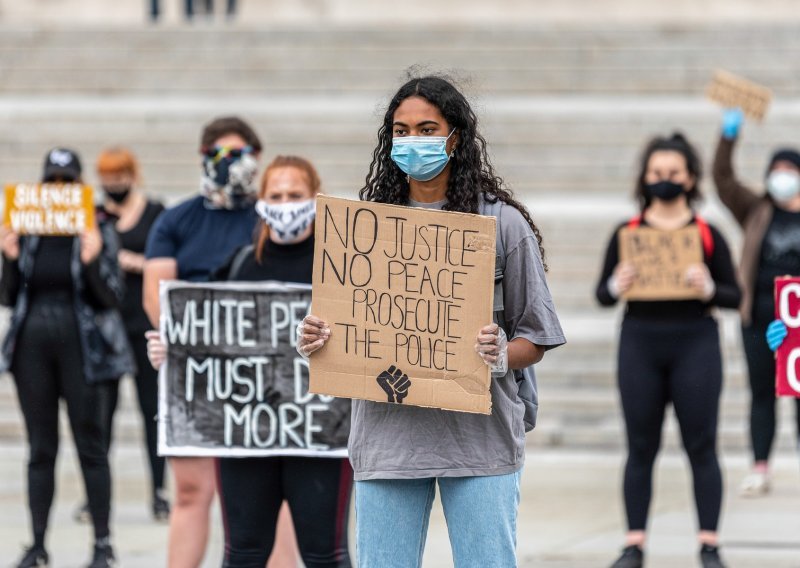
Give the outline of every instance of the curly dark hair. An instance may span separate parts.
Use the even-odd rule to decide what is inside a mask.
[[[502,178],[496,175],[488,157],[487,144],[477,127],[477,118],[465,96],[446,79],[436,76],[413,77],[401,87],[390,101],[378,134],[378,141],[364,186],[359,193],[362,200],[391,204],[407,205],[409,196],[409,184],[407,176],[391,159],[394,114],[401,103],[408,98],[414,96],[421,97],[439,109],[451,129],[455,128],[458,134],[458,144],[450,159],[450,173],[444,210],[477,214],[480,193],[487,202],[494,203],[499,200],[519,210],[531,228],[537,240],[543,263],[545,256],[541,234],[524,205],[517,201],[510,190],[505,187]]]
[[[702,175],[702,162],[695,148],[681,132],[674,132],[670,137],[659,136],[651,139],[641,156],[639,173],[635,190],[635,196],[642,211],[648,208],[652,200],[647,191],[645,179],[650,159],[655,152],[662,151],[672,151],[681,154],[685,159],[688,172],[695,178],[694,186],[686,193],[687,202],[690,206],[701,197],[699,186]]]

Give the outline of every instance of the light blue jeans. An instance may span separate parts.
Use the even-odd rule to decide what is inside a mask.
[[[414,568],[421,567],[431,508],[438,482],[454,560],[455,568],[510,568],[516,566],[516,524],[520,493],[520,472],[495,476],[430,478],[406,480],[373,480],[356,482],[356,537],[358,564],[360,568]]]

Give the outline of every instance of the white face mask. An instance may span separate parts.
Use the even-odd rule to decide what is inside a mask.
[[[275,204],[270,204],[262,200],[256,202],[256,211],[271,229],[271,239],[278,243],[286,244],[297,243],[302,239],[305,232],[315,219],[316,205],[315,199]]]
[[[788,171],[774,171],[767,177],[767,189],[770,195],[777,201],[782,202],[790,200],[800,193],[800,174]]]

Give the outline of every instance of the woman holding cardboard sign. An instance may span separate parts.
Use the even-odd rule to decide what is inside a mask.
[[[750,432],[754,463],[752,472],[742,481],[740,492],[743,496],[754,497],[768,493],[770,488],[769,461],[776,428],[775,358],[763,339],[775,317],[774,277],[788,275],[800,275],[800,152],[791,148],[780,149],[771,155],[765,175],[766,192],[758,193],[737,179],[731,160],[743,119],[742,111],[733,108],[724,113],[721,137],[716,152],[713,169],[714,179],[720,198],[742,227],[744,239],[740,271],[740,278],[744,291],[744,298],[740,309],[743,343],[747,360],[751,393]],[[785,328],[780,321],[772,324],[770,347],[776,348]],[[797,430],[800,437],[800,400],[798,400],[795,415]]]
[[[516,521],[526,426],[532,429],[535,411],[532,368],[548,350],[565,342],[545,279],[541,238],[528,212],[508,191],[489,163],[485,141],[477,130],[477,119],[465,97],[449,82],[436,76],[411,79],[391,99],[378,135],[378,145],[360,198],[381,203],[492,215],[497,218],[497,257],[494,322],[475,332],[475,349],[492,370],[492,412],[491,416],[354,399],[349,451],[356,482],[357,549],[360,566],[408,567],[421,565],[431,504],[438,484],[442,497],[456,566],[515,566]],[[308,355],[323,347],[332,334],[328,323],[309,315],[302,326],[298,349]],[[409,379],[392,366],[378,380],[402,402]]]
[[[225,524],[225,568],[264,566],[275,544],[281,505],[286,500],[291,510],[303,563],[309,568],[351,566],[347,538],[347,529],[352,483],[352,470],[346,458],[318,454],[309,456],[279,455],[272,457],[219,458],[220,497]],[[315,199],[320,187],[319,177],[312,163],[297,156],[277,156],[264,171],[256,209],[262,219],[254,244],[239,248],[224,265],[214,273],[211,280],[234,281],[273,281],[310,284],[313,270]],[[158,332],[148,332],[148,351],[154,367],[163,364],[167,350]],[[349,427],[350,405],[342,409],[336,432],[345,438]]]
[[[684,272],[685,283],[675,284],[677,292],[662,291],[664,297],[627,301],[619,345],[618,376],[628,442],[628,455],[624,479],[624,494],[629,529],[623,554],[614,564],[614,568],[642,567],[647,516],[651,498],[653,465],[660,446],[662,424],[667,405],[672,402],[692,469],[699,524],[700,557],[704,568],[724,567],[718,552],[717,528],[722,498],[722,479],[716,453],[718,407],[722,383],[722,367],[717,324],[710,314],[713,307],[737,308],[741,297],[727,244],[719,232],[695,214],[691,205],[699,198],[700,160],[694,149],[681,134],[666,138],[657,138],[650,142],[643,155],[636,193],[642,214],[618,227],[610,240],[596,294],[601,305],[611,306],[631,292],[640,283],[637,267],[629,262],[620,262],[620,233],[641,227],[673,232],[695,225],[700,235],[696,245],[702,248],[702,261],[688,266]],[[694,294],[692,299],[686,299],[685,288]]]
[[[59,444],[59,400],[64,399],[82,471],[95,538],[91,568],[101,568],[114,565],[115,560],[110,541],[111,478],[106,447],[107,389],[123,375],[134,371],[133,359],[118,309],[123,293],[123,285],[117,259],[117,239],[112,225],[98,212],[98,225],[78,236],[17,235],[4,228],[2,232],[3,267],[0,282],[0,303],[12,308],[11,324],[2,349],[2,368],[12,372],[24,418],[30,449],[28,468],[28,497],[34,541],[18,564],[19,568],[46,566],[49,561],[45,540],[55,488],[55,467]],[[48,154],[43,181],[80,183],[81,170],[77,155],[69,149],[55,149]]]

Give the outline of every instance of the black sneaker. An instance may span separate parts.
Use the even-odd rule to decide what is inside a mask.
[[[643,550],[637,545],[631,545],[624,548],[620,557],[612,564],[610,568],[642,568],[643,564],[644,554]]]
[[[700,548],[700,557],[702,568],[727,568],[720,556],[718,547],[705,544]]]
[[[43,547],[37,546],[32,546],[24,551],[23,557],[22,557],[17,565],[17,568],[45,568],[49,566],[49,555]]]
[[[88,503],[83,503],[76,508],[73,513],[73,520],[78,523],[83,524],[87,524],[91,522],[91,515],[89,509]]]
[[[170,505],[168,500],[163,495],[161,491],[157,491],[153,497],[152,512],[154,520],[161,522],[165,522],[168,521],[170,512]]]
[[[88,566],[88,568],[112,568],[118,566],[111,545],[107,543],[99,543],[94,545],[94,552],[92,561]]]

